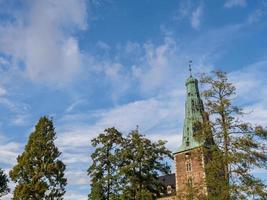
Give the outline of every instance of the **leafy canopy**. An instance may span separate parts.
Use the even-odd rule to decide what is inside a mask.
[[[165,160],[166,157],[172,158],[171,152],[164,146],[166,142],[162,141],[153,142],[142,135],[136,130],[131,132],[126,138],[114,128],[105,129],[105,132],[99,135],[99,136],[92,140],[92,144],[95,149],[92,155],[92,165],[89,167],[88,172],[92,180],[91,187],[91,191],[89,195],[89,199],[100,200],[120,199],[121,200],[143,200],[156,199],[157,195],[165,189],[161,182],[158,180],[160,174],[165,174],[170,172],[170,167]]]
[[[261,200],[267,199],[267,188],[263,181],[255,177],[252,172],[256,169],[267,169],[267,130],[260,125],[252,125],[254,124],[242,120],[245,114],[241,107],[235,105],[236,90],[235,86],[231,83],[229,81],[226,73],[219,71],[215,71],[211,74],[203,74],[201,80],[204,87],[203,95],[205,100],[205,107],[210,116],[210,120],[209,124],[212,130],[213,137],[216,144],[212,162],[209,162],[208,169],[210,175],[208,180],[211,184],[218,183],[222,185],[212,188],[209,199],[222,199],[226,200],[231,199],[263,199]],[[219,182],[217,178],[224,176],[223,182]]]

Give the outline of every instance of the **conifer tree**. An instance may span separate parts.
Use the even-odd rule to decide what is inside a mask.
[[[120,175],[118,169],[122,161],[119,153],[121,149],[121,145],[123,141],[122,134],[117,130],[113,127],[114,128],[109,128],[92,140],[92,146],[96,148],[94,152],[93,152],[91,156],[92,160],[92,164],[88,170],[88,174],[91,178],[91,191],[88,197],[91,200],[112,200],[118,199],[119,192],[120,188]]]
[[[242,121],[242,118],[245,114],[240,107],[234,105],[234,98],[236,94],[236,89],[233,84],[229,82],[226,73],[219,71],[215,71],[212,75],[204,74],[202,76],[201,81],[205,89],[203,93],[205,100],[205,107],[210,116],[210,124],[216,145],[215,147],[216,151],[213,151],[213,158],[208,165],[209,178],[208,182],[215,185],[212,189],[208,198],[209,199],[223,200],[236,199],[250,199],[250,198],[262,200],[267,199],[267,187],[261,179],[255,177],[252,172],[256,168],[267,169],[267,154],[266,149],[267,131],[261,126]],[[219,187],[215,187],[218,181],[220,176],[224,178]]]
[[[8,183],[9,182],[7,176],[1,168],[0,169],[0,197],[4,196],[5,195],[9,192]]]
[[[17,157],[17,163],[10,172],[10,177],[16,184],[13,196],[13,200],[62,200],[65,192],[65,188],[67,181],[64,176],[65,166],[63,162],[58,158],[61,154],[56,146],[55,147],[54,141],[56,137],[56,134],[54,129],[52,120],[46,117],[41,117],[35,128],[34,132],[30,134],[28,142],[25,148],[23,153]]]
[[[124,189],[122,195],[122,199],[127,200],[151,200],[155,199],[161,193],[165,191],[166,189],[163,184],[159,180],[159,176],[162,174],[166,174],[170,173],[170,167],[164,158],[172,158],[171,152],[165,146],[165,142],[160,140],[156,142],[152,142],[152,141],[146,138],[137,131],[139,130],[133,130],[128,136],[125,140],[123,145],[122,156],[124,163],[120,170],[124,177],[123,181]]]

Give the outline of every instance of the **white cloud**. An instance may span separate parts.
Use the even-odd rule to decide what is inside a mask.
[[[18,143],[14,142],[5,142],[5,143],[1,141],[0,146],[0,162],[1,164],[10,165],[14,165],[12,164],[16,163],[16,159],[18,155],[22,148],[22,145]]]
[[[258,8],[253,11],[252,12],[248,17],[248,23],[252,23],[259,22],[262,18],[263,20],[265,15],[266,17],[267,12],[267,1],[261,1],[258,7]]]
[[[86,102],[86,100],[81,98],[77,100],[76,100],[72,103],[68,106],[70,107],[66,107],[68,108],[64,111],[69,112],[75,111],[74,110],[74,109],[85,102]]]
[[[235,6],[244,7],[247,5],[247,1],[245,0],[227,0],[224,5],[224,7],[229,8],[231,8]]]
[[[89,177],[88,175],[87,177],[87,171],[85,170],[81,170],[77,171],[70,171],[66,173],[66,174],[68,181],[69,182],[74,185],[88,185],[90,184]]]
[[[184,21],[189,21],[189,22],[192,27],[192,28],[197,29],[201,26],[202,18],[204,13],[203,12],[203,4],[196,6],[190,1],[180,1],[178,9],[173,19],[179,22],[186,20]]]
[[[9,111],[16,113],[23,113],[27,111],[30,107],[28,104],[20,103],[21,102],[16,102],[12,100],[8,99],[10,98],[2,97],[0,95],[0,105],[4,106],[5,108],[9,109]]]
[[[13,59],[21,61],[25,64],[25,72],[26,76],[35,81],[39,82],[43,82],[47,84],[62,84],[72,79],[76,74],[78,72],[81,65],[81,53],[79,49],[77,39],[72,36],[73,28],[80,30],[86,28],[86,2],[83,0],[76,0],[56,1],[49,0],[45,1],[29,1],[29,9],[21,11],[18,18],[14,11],[15,21],[0,27],[0,51],[8,55],[11,55]]]
[[[24,114],[17,114],[17,116],[16,114],[12,120],[11,118],[11,123],[17,126],[22,126],[26,125],[26,124],[28,121],[28,115]]]
[[[88,196],[87,195],[83,195],[79,193],[75,192],[67,192],[67,193],[64,197],[65,200],[75,200],[73,199],[78,200],[87,200],[88,198]]]
[[[236,87],[236,91],[237,95],[235,101],[237,105],[241,105],[244,109],[244,111],[248,115],[244,115],[244,119],[254,124],[259,124],[267,127],[267,105],[266,101],[267,93],[267,84],[265,80],[266,78],[266,69],[267,59],[262,60],[257,62],[243,68],[239,70],[231,72],[229,75],[230,80]]]
[[[234,71],[229,74],[230,81],[231,80],[236,87],[239,95],[238,98],[242,98],[244,100],[249,100],[249,99],[255,102],[256,101],[261,101],[265,99],[265,95],[267,95],[267,84],[265,80],[265,71],[266,71],[265,67],[267,63],[267,59],[264,59],[257,62],[242,68],[242,69],[235,71]]]
[[[200,27],[201,23],[202,16],[203,14],[203,10],[202,6],[198,6],[200,7],[197,7],[195,11],[193,11],[191,19],[191,25],[194,29],[198,29]]]
[[[161,97],[137,101],[133,102],[106,110],[101,110],[94,113],[95,123],[88,125],[90,118],[90,113],[81,116],[75,115],[72,117],[69,116],[63,120],[58,121],[61,125],[57,126],[58,138],[56,142],[62,152],[62,159],[69,166],[67,170],[69,174],[76,174],[78,176],[82,176],[80,173],[81,169],[89,166],[90,160],[90,153],[92,150],[90,143],[91,139],[96,136],[107,128],[115,126],[120,131],[122,131],[125,135],[135,128],[138,124],[140,128],[140,132],[153,140],[159,140],[159,139],[168,141],[167,146],[172,150],[176,150],[181,142],[181,133],[180,124],[182,124],[184,111],[183,106],[184,102],[182,97],[183,93],[178,90],[164,95]],[[68,184],[80,184],[71,177]],[[86,177],[86,172],[81,173]],[[72,124],[69,123],[71,120]],[[81,118],[86,118],[82,120]]]
[[[192,9],[192,5],[191,1],[180,1],[178,7],[178,9],[174,16],[174,20],[179,21],[183,20],[187,18],[191,15]]]
[[[97,47],[99,47],[101,49],[106,50],[110,50],[111,47],[106,43],[102,41],[98,41],[97,43]]]
[[[8,60],[2,57],[0,57],[0,67],[2,65],[6,65],[10,64]]]
[[[0,97],[2,97],[6,95],[7,93],[6,89],[0,86]]]

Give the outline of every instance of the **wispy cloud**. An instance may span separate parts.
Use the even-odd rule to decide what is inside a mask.
[[[243,68],[243,69],[232,72],[229,77],[236,87],[237,91],[236,103],[244,107],[244,111],[249,114],[244,116],[244,119],[254,124],[260,124],[267,127],[267,105],[266,101],[267,93],[267,84],[265,80],[265,74],[267,73],[266,68],[267,61],[264,57],[263,59],[257,62]]]
[[[6,89],[2,87],[0,87],[0,97],[2,97],[6,95],[7,93]]]
[[[16,158],[19,153],[22,149],[22,144],[15,142],[10,141],[2,134],[0,134],[0,163],[5,166],[9,166],[14,164],[16,162]]]
[[[248,17],[248,22],[250,23],[254,23],[258,22],[267,15],[267,1],[265,0],[262,1],[261,0],[257,8],[253,11],[252,12]]]
[[[245,0],[226,0],[225,5],[224,3],[224,7],[229,8],[235,7],[236,6],[241,7],[245,7],[247,5],[247,1]]]
[[[200,4],[196,6],[192,1],[180,1],[178,9],[174,17],[175,20],[179,22],[184,21],[184,20],[189,22],[192,28],[197,29],[201,26],[203,15],[204,14],[203,10],[203,6],[204,5]]]
[[[194,29],[198,29],[200,27],[203,13],[203,8],[202,6],[198,6],[196,9],[196,10],[193,11],[191,19],[191,25]]]
[[[80,69],[82,56],[79,48],[77,38],[72,34],[74,29],[77,30],[85,29],[87,25],[86,22],[87,15],[86,8],[86,2],[83,0],[79,0],[55,1],[50,0],[46,1],[29,1],[26,3],[27,9],[22,9],[18,12],[10,12],[13,20],[7,23],[3,23],[0,27],[0,51],[5,54],[11,56],[11,59],[22,62],[25,67],[17,66],[25,72],[25,76],[35,81],[50,84],[62,84],[72,79]]]

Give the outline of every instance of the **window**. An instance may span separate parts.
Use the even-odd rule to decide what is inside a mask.
[[[186,161],[186,170],[187,172],[191,172],[192,170],[192,164],[191,160],[187,160],[189,161]]]
[[[195,104],[194,100],[191,100],[191,102],[192,110],[195,111]]]
[[[187,181],[187,183],[188,187],[192,188],[193,186],[193,182],[192,177],[189,177]]]
[[[187,148],[190,144],[189,139],[190,138],[187,138],[186,143]]]

